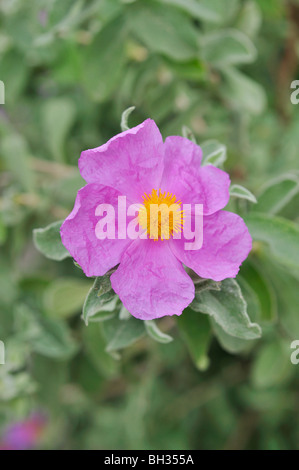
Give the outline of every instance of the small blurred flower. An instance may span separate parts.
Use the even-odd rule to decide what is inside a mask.
[[[38,443],[46,426],[47,422],[46,418],[43,414],[39,413],[34,413],[26,420],[17,422],[9,426],[4,432],[0,441],[0,450],[28,450],[34,448]]]
[[[41,10],[39,13],[38,17],[40,24],[44,27],[46,27],[48,20],[48,12],[45,10]]]

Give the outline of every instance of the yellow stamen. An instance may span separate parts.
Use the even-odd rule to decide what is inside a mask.
[[[162,193],[161,189],[157,190],[153,189],[150,195],[146,194],[143,196],[143,204],[139,210],[138,220],[141,227],[146,230],[150,238],[155,240],[162,239],[160,240],[168,239],[175,233],[181,232],[184,222],[184,214],[181,208],[181,201],[177,201],[175,195],[166,191]]]

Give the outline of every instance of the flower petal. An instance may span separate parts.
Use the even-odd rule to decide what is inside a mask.
[[[124,305],[131,314],[137,318],[144,320],[148,320],[158,318],[167,315],[180,315],[184,309],[190,304],[194,297],[194,285],[190,278],[186,273],[182,265],[173,254],[167,241],[157,241],[146,239],[148,240],[137,240],[133,242],[122,256],[120,265],[116,272],[111,276],[112,287],[119,296]]]
[[[229,199],[229,191],[230,179],[228,174],[212,165],[200,166],[202,155],[201,148],[197,145],[185,138],[176,136],[172,136],[167,138],[165,142],[165,156],[164,171],[161,185],[162,191],[168,191],[172,193],[185,204],[203,204],[203,214],[210,215],[225,207]]]
[[[95,215],[96,209],[99,204],[111,204],[115,209],[115,216],[116,220],[115,224],[116,234],[118,229],[117,218],[117,211],[118,197],[120,193],[111,188],[94,183],[86,185],[78,192],[74,208],[61,227],[61,237],[64,245],[83,270],[87,276],[99,276],[103,275],[110,269],[119,263],[122,254],[132,241],[128,238],[124,240],[120,239],[98,239],[96,236],[96,226],[100,219]]]
[[[79,167],[82,177],[89,183],[94,183],[103,184],[115,188],[123,195],[128,196],[132,203],[142,202],[142,197],[145,192],[150,192],[154,189],[159,187],[163,170],[163,142],[162,137],[158,128],[153,120],[148,119],[141,124],[135,127],[115,136],[105,144],[97,148],[88,150],[82,152],[79,162]]]
[[[174,253],[180,261],[197,273],[201,277],[220,281],[227,278],[231,278],[236,276],[239,270],[241,264],[247,257],[252,247],[252,240],[247,227],[242,218],[233,213],[225,211],[220,211],[212,215],[203,217],[203,244],[201,249],[192,251],[185,250],[184,243],[187,241],[183,237],[179,240],[171,240],[171,247]]]

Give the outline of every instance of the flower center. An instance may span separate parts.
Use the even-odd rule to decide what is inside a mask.
[[[181,209],[181,201],[176,201],[176,196],[171,193],[167,192],[162,193],[160,188],[159,190],[153,189],[151,194],[142,196],[143,200],[143,203],[139,210],[138,221],[141,227],[146,230],[150,238],[155,240],[162,239],[160,240],[168,239],[175,233],[181,232],[184,222],[184,215]]]

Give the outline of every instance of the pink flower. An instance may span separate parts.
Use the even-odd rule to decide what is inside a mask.
[[[201,166],[202,152],[200,147],[183,137],[171,136],[163,143],[162,137],[154,121],[148,119],[141,124],[116,136],[100,147],[82,152],[79,164],[80,173],[87,183],[78,193],[74,208],[62,225],[61,234],[63,243],[73,257],[80,265],[87,276],[101,276],[119,263],[118,269],[111,276],[112,287],[132,315],[143,320],[155,319],[167,315],[180,315],[194,298],[194,284],[184,269],[183,264],[195,271],[199,276],[217,281],[236,276],[242,263],[251,249],[252,241],[245,223],[238,215],[222,210],[228,202],[230,180],[227,173],[211,165]],[[151,203],[158,200],[169,205],[170,200],[175,204],[178,210],[169,223],[170,239],[163,239],[163,229],[159,228],[158,237],[152,237],[148,229],[147,239],[112,239],[98,240],[95,229],[99,219],[96,215],[96,209],[99,204],[111,204],[117,212],[118,196],[126,196],[129,204],[136,203],[140,204],[139,223],[146,230],[147,219],[146,212]],[[185,222],[181,212],[181,204],[203,204],[203,246],[196,250],[186,250],[184,233],[179,240],[174,238],[173,234],[180,231]]]
[[[36,413],[27,419],[13,424],[7,428],[0,442],[0,450],[27,450],[35,447],[40,439],[46,425],[47,420],[41,413]]]

